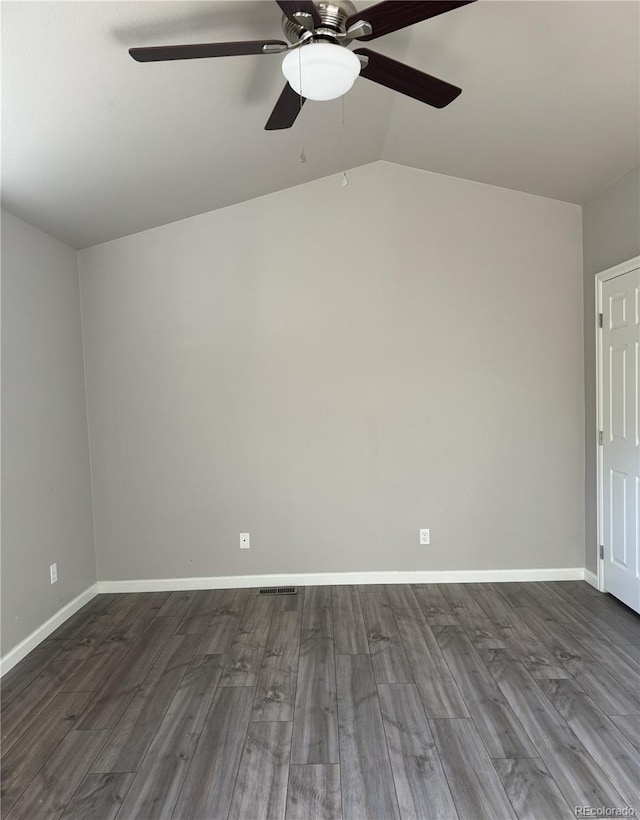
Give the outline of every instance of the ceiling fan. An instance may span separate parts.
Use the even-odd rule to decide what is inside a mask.
[[[314,3],[309,0],[275,0],[283,12],[282,28],[288,43],[281,40],[269,40],[132,48],[128,52],[138,62],[147,62],[261,54],[286,53],[281,67],[287,82],[266,125],[266,131],[292,127],[306,99],[325,100],[340,97],[350,89],[358,75],[437,108],[444,108],[461,93],[461,89],[442,80],[366,48],[351,50],[346,47],[354,40],[369,41],[467,4],[475,0],[386,0],[359,12],[350,0],[335,0]]]

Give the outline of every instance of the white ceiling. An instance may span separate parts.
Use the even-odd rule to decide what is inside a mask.
[[[138,64],[127,55],[127,48],[137,46],[281,37],[279,9],[272,0],[220,2],[12,2],[2,1],[2,182],[4,207],[35,225],[79,248],[214,209],[362,164],[381,159],[582,204],[639,162],[640,4],[634,0],[510,0],[477,2],[366,45],[460,86],[464,93],[446,109],[436,110],[360,78],[345,100],[345,127],[343,131],[341,102],[309,103],[290,131],[264,132],[263,127],[284,83],[278,55]],[[297,162],[303,143],[308,162]]]

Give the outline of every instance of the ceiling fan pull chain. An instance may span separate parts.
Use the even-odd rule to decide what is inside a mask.
[[[299,47],[298,52],[299,76],[300,93],[299,96],[299,103],[300,107],[299,112],[300,116],[302,140],[302,149],[299,158],[299,162],[302,164],[306,163],[306,156],[304,147],[305,143],[305,135],[304,120],[302,117],[303,95],[302,78],[302,66],[300,52],[301,54],[301,49]]]
[[[348,186],[349,182],[347,171],[347,145],[346,136],[345,115],[344,94],[341,98],[342,113],[343,149],[343,162],[344,168],[341,186],[345,187]]]

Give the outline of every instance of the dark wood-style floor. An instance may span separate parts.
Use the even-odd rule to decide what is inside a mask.
[[[6,820],[174,818],[185,820],[335,819],[570,820],[577,806],[640,808],[640,616],[581,582],[563,583],[306,587],[297,596],[259,597],[254,589],[101,595],[88,604],[4,677],[2,684],[2,813]]]

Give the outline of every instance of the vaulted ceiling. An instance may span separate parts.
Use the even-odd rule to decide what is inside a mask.
[[[584,202],[639,163],[640,4],[632,0],[502,0],[481,0],[366,45],[461,87],[464,93],[446,109],[436,110],[360,78],[344,100],[344,126],[341,100],[307,104],[292,130],[266,132],[263,127],[284,83],[278,54],[138,65],[126,52],[132,46],[281,38],[281,12],[273,0],[220,2],[2,2],[2,182],[4,207],[35,225],[79,248],[238,202],[380,159],[577,203]],[[297,161],[304,146],[307,163]]]

